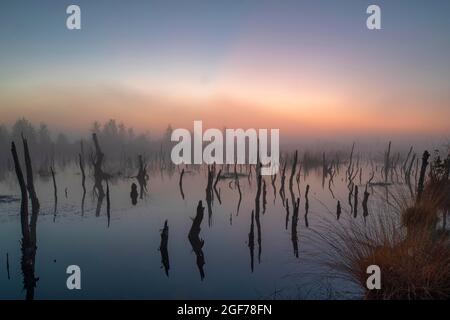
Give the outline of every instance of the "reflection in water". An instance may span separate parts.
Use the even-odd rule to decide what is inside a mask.
[[[161,261],[165,271],[165,275],[169,276],[169,271],[170,267],[168,251],[168,238],[169,234],[168,221],[166,220],[164,224],[164,226],[161,232],[161,241],[159,251],[160,249],[161,257]]]
[[[342,212],[340,201],[338,200],[337,205],[336,216],[337,214],[337,219],[338,221],[340,217]]]
[[[308,218],[309,208],[309,199],[308,194],[309,196],[309,190],[310,188],[309,183],[306,187],[305,196],[305,213],[304,217],[305,221],[305,224],[308,229],[309,226]]]
[[[252,211],[251,216],[251,222],[250,231],[248,235],[248,245],[250,252],[250,258],[251,270],[253,273],[254,269],[254,211]]]
[[[355,186],[354,189],[354,218],[357,218],[358,208],[358,186]]]
[[[364,193],[364,195],[362,203],[363,211],[363,215],[364,219],[369,215],[368,210],[368,204],[367,206],[369,195],[371,194],[367,191],[367,187],[369,187],[366,185]]]
[[[273,203],[275,204],[277,194],[276,192],[276,188],[275,184],[277,176],[277,174],[275,174],[271,176],[271,183],[273,190],[274,198]]]
[[[266,183],[264,179],[263,182],[263,215],[266,211],[267,200],[266,197],[267,199],[267,194]]]
[[[184,200],[183,182],[184,189],[189,191],[187,197],[191,196],[205,201],[205,188],[211,192],[206,192],[206,201],[208,205],[208,211],[215,210],[214,220],[215,224],[208,232],[208,243],[215,249],[221,245],[220,241],[235,237],[238,249],[228,242],[223,246],[232,254],[236,254],[237,250],[244,249],[242,239],[248,237],[248,248],[250,256],[250,271],[248,268],[248,264],[239,270],[239,264],[243,261],[232,261],[232,269],[242,273],[237,278],[248,284],[243,294],[253,297],[248,287],[257,287],[261,290],[266,290],[274,278],[282,276],[289,271],[278,261],[285,261],[286,255],[291,259],[299,258],[300,236],[304,236],[306,241],[302,242],[302,256],[309,254],[310,247],[307,239],[315,230],[298,228],[301,197],[300,186],[305,193],[305,225],[309,227],[308,219],[309,215],[309,195],[314,189],[314,202],[323,202],[326,207],[336,211],[331,214],[339,220],[343,209],[341,205],[346,203],[350,191],[349,202],[352,207],[350,217],[354,214],[359,202],[362,207],[360,215],[367,216],[370,209],[368,201],[377,196],[373,191],[373,185],[369,182],[364,189],[357,190],[357,186],[351,181],[358,171],[359,179],[364,181],[372,172],[372,178],[376,172],[374,165],[371,172],[363,171],[365,176],[361,177],[361,170],[350,168],[349,178],[339,174],[339,161],[327,162],[332,169],[328,174],[328,185],[333,187],[332,193],[325,187],[323,191],[320,187],[323,172],[320,164],[316,167],[302,163],[302,185],[306,185],[306,191],[299,184],[300,171],[299,166],[294,166],[292,155],[289,159],[284,156],[284,167],[289,167],[284,173],[280,172],[281,179],[273,175],[270,181],[261,176],[259,167],[247,167],[244,171],[235,165],[234,172],[232,165],[228,166],[217,167],[217,174],[214,166],[185,167],[176,177],[166,179],[168,171],[160,170],[159,159],[149,160],[148,169],[153,181],[153,176],[155,178],[154,201],[145,202],[142,206],[134,207],[129,202],[136,206],[139,196],[138,181],[134,180],[135,184],[124,178],[117,177],[118,182],[107,178],[102,181],[105,193],[103,198],[98,190],[91,200],[88,195],[86,203],[86,214],[91,213],[93,217],[95,212],[98,216],[104,197],[106,204],[106,212],[109,226],[111,222],[111,214],[115,214],[115,232],[130,238],[123,246],[141,246],[135,242],[139,237],[130,232],[129,226],[136,228],[154,223],[160,227],[160,222],[164,222],[160,235],[156,241],[155,248],[159,246],[160,254],[151,255],[146,258],[151,259],[153,264],[164,269],[164,273],[159,271],[154,275],[155,285],[149,292],[148,288],[138,289],[137,293],[143,297],[153,296],[166,297],[165,288],[170,287],[172,288],[189,282],[198,281],[198,275],[188,279],[189,275],[182,272],[175,277],[175,269],[170,269],[168,246],[168,223],[166,219],[171,219],[171,230],[181,230],[186,222],[182,214],[186,205],[176,193],[180,192]],[[83,214],[85,188],[91,190],[94,180],[86,180],[86,187],[82,174],[80,187],[80,178],[76,176],[70,181],[73,170],[64,171],[62,167],[52,167],[58,175],[58,186],[61,190],[61,182],[70,187],[72,199],[59,198],[58,219],[70,217],[72,224],[64,223],[59,224],[56,232],[62,232],[60,228],[69,228],[79,227],[72,213],[78,214],[80,198]],[[199,272],[201,279],[205,279],[205,259],[203,249],[204,241],[200,236],[200,230],[206,209],[200,201],[190,229],[188,238],[180,241],[172,236],[171,240],[174,246],[171,250],[170,259],[186,259],[192,258],[184,248],[188,239],[196,258],[196,265],[190,272],[195,273]],[[36,253],[36,241],[35,237],[36,223],[31,221],[28,227],[29,232],[23,230],[22,237],[21,254],[22,258],[21,265],[24,286],[27,291],[27,298],[33,298],[37,279],[34,268]],[[42,204],[41,212],[53,211],[53,195],[52,180],[49,175],[47,180],[38,180],[37,186]],[[39,283],[39,296],[54,296],[52,290],[53,282]],[[210,271],[208,280],[204,284],[209,289],[218,286],[223,280],[213,276]],[[249,276],[250,272],[254,272],[256,257],[261,264],[268,263],[271,267],[259,266],[256,262],[256,268],[260,267],[257,279]],[[135,167],[130,167],[123,177],[131,177],[138,172],[138,163],[131,162]],[[73,164],[77,172],[88,170],[88,160],[85,167],[81,168],[83,158],[80,153],[78,163]],[[44,223],[51,223],[52,216],[40,218],[40,230],[49,228]],[[214,265],[225,263],[227,255],[214,255]],[[315,261],[299,265],[300,272],[317,265]],[[124,263],[124,272],[131,274],[134,267],[131,261]],[[249,227],[247,214],[238,216],[241,199],[243,212],[251,212],[251,222]],[[262,261],[262,230],[265,234],[265,256],[267,261]],[[47,258],[48,251],[40,249],[39,257],[44,261],[52,261]],[[80,258],[86,245],[90,244],[89,240],[84,240],[76,249],[81,252]],[[124,255],[118,257],[115,252],[108,257],[111,263],[120,258],[123,262]],[[13,279],[5,287],[14,288],[22,278]],[[310,210],[317,219],[324,217],[323,212]],[[125,172],[113,169],[115,164],[107,162],[105,167],[116,172]],[[111,201],[122,206],[111,213]],[[275,201],[278,194],[279,187],[285,202]],[[96,229],[92,229],[100,242],[105,240]],[[280,181],[290,179],[285,182],[288,193],[284,194],[284,187],[280,187]],[[121,243],[123,237],[115,238],[110,246]],[[229,285],[230,290],[235,290],[240,280]],[[291,180],[296,176],[297,188],[291,187]],[[187,294],[197,297],[202,294],[190,290]],[[64,244],[58,244],[54,250],[65,250]],[[127,287],[127,294],[132,294],[136,287]],[[2,181],[1,189],[8,190],[9,185]],[[247,185],[246,178],[251,176],[252,169],[251,187]],[[8,254],[6,258],[7,271],[9,279],[9,259]],[[47,236],[51,239],[56,238],[51,229]],[[213,208],[215,198],[222,206]],[[94,173],[94,160],[89,166]],[[409,159],[406,168],[413,167]],[[87,293],[88,298],[99,293]],[[224,291],[217,294],[224,296],[229,292]],[[35,220],[38,216],[33,214],[30,220]],[[344,173],[347,163],[341,165]],[[92,148],[93,152],[92,159],[94,159],[96,149]],[[165,175],[158,181],[160,172]],[[189,173],[188,178],[183,180],[185,173]],[[369,185],[372,189],[372,193],[367,192]],[[114,182],[111,190],[109,185],[110,181]],[[86,217],[83,221],[87,223],[90,217]],[[292,175],[291,165],[296,171]],[[28,229],[25,222],[22,229]],[[266,210],[271,214],[262,215]],[[274,204],[272,205],[272,193],[272,187]],[[254,251],[258,245],[258,254]],[[261,281],[260,276],[268,280]],[[24,198],[30,201],[31,191],[30,196]],[[21,256],[8,251],[14,256]],[[101,229],[105,229],[103,224],[97,224],[101,225]],[[358,167],[355,156],[355,167]],[[9,205],[3,204],[7,210]],[[320,224],[316,224],[318,232]],[[151,212],[151,215],[141,214]],[[286,232],[282,229],[285,224]],[[260,224],[264,224],[264,231]],[[88,267],[95,268],[95,264]],[[180,266],[187,265],[181,262]],[[42,196],[46,191],[46,197]],[[81,192],[80,196],[75,192]],[[83,231],[86,225],[82,225]],[[93,224],[91,228],[97,228]],[[35,271],[40,273],[39,268]],[[28,240],[26,234],[30,235]],[[17,246],[16,251],[20,251]],[[170,279],[168,278],[171,270]],[[161,290],[156,287],[164,288]],[[291,249],[294,253],[293,257]],[[14,269],[14,265],[10,266]]]
[[[204,208],[200,200],[197,207],[196,215],[193,220],[191,228],[188,235],[188,238],[191,244],[193,250],[196,256],[196,261],[200,274],[202,280],[204,279],[205,275],[203,268],[205,264],[204,254],[202,249],[204,244],[204,240],[199,237],[199,234],[201,230],[201,223],[203,219],[204,213]]]
[[[283,205],[285,201],[285,177],[287,161],[285,160],[281,176],[281,180],[279,192],[280,197],[282,200]]]
[[[79,168],[80,166],[82,181],[81,179],[82,190],[83,190],[82,194],[81,211],[82,215],[84,215],[84,208],[86,192],[86,187],[85,183],[86,179],[85,171],[84,166],[85,168],[84,161],[84,156],[83,143],[81,140],[81,152],[79,155]]]
[[[255,218],[257,229],[258,254],[258,263],[262,262],[261,261],[262,246],[261,233],[260,211],[260,206],[261,184],[262,179],[261,172],[261,167],[259,163],[256,169],[257,181],[257,191],[255,199]]]
[[[96,215],[96,217],[100,216],[102,206],[105,195],[105,194],[103,190],[103,185],[102,187],[102,192],[99,192],[97,195]]]
[[[132,201],[132,205],[136,205],[137,203],[138,193],[137,189],[137,185],[134,183],[132,183],[131,188],[130,197]]]
[[[110,193],[109,186],[109,182],[107,179],[106,184],[107,188],[106,193],[107,209],[107,225],[109,228],[110,224]]]
[[[336,173],[336,169],[334,168],[335,166],[333,161],[331,165],[330,166],[329,171],[330,179],[329,177],[328,188],[329,189],[331,196],[332,194],[333,199],[335,199],[335,195],[332,188],[332,184],[334,187],[334,177]]]
[[[239,196],[239,198],[237,206],[237,210],[236,215],[238,215],[242,199],[242,194],[240,186],[239,177],[237,173],[236,167],[236,163],[234,166],[235,184],[237,188]]]
[[[288,199],[286,199],[285,204],[286,213],[285,224],[285,228],[287,231],[288,227],[290,213],[289,210],[289,204]]]
[[[9,257],[9,253],[6,253],[6,263],[7,277],[9,281],[10,279],[10,272]]]
[[[299,210],[300,198],[297,198],[296,202],[294,204],[292,219],[291,234],[291,239],[292,241],[294,254],[297,259],[299,257],[298,248],[298,239],[297,230],[298,220]],[[305,214],[305,218],[306,220],[306,216]]]

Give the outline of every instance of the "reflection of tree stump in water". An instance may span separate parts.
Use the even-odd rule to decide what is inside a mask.
[[[258,253],[258,260],[259,264],[261,262],[262,246],[261,232],[260,211],[260,205],[261,187],[262,181],[261,170],[261,166],[259,162],[256,169],[257,181],[257,191],[255,199],[255,219],[257,230]]]
[[[251,223],[249,235],[248,245],[250,252],[250,256],[251,270],[253,273],[254,269],[254,211],[252,211],[251,216]]]
[[[364,195],[362,203],[363,211],[363,215],[364,219],[369,215],[368,208],[368,199],[370,195],[370,194],[367,190],[367,184],[364,193]]]
[[[298,222],[299,208],[300,200],[298,197],[296,201],[294,204],[292,219],[291,232],[291,239],[292,241],[294,254],[297,259],[299,257],[298,246],[298,241],[297,228]]]
[[[37,247],[36,247],[35,243],[28,243],[22,242],[22,247],[21,249],[22,253],[21,264],[21,268],[23,275],[23,284],[26,291],[26,300],[34,300],[34,292],[37,282],[40,279],[35,277],[35,259]]]
[[[132,204],[135,205],[137,204],[138,193],[137,189],[137,185],[134,183],[132,183],[131,188],[130,196],[132,201]]]
[[[167,219],[164,224],[164,226],[161,232],[161,241],[159,250],[160,250],[161,255],[161,259],[165,272],[166,275],[169,276],[169,271],[170,267],[168,251],[168,241],[169,231]]]
[[[202,249],[204,244],[204,240],[199,237],[201,223],[203,219],[204,213],[204,209],[205,209],[202,205],[202,201],[199,201],[197,208],[196,216],[194,217],[192,225],[188,235],[188,238],[191,244],[193,250],[196,256],[196,261],[200,274],[202,280],[204,279],[205,275],[203,268],[205,262],[204,255]]]
[[[108,228],[110,225],[110,221],[111,217],[110,212],[111,214],[110,206],[111,208],[110,202],[110,198],[109,183],[107,179],[106,183],[107,187],[106,193],[107,209],[107,222]]]
[[[309,183],[306,187],[305,196],[305,214],[304,216],[305,220],[305,224],[308,229],[309,227],[308,215],[309,211],[309,192],[310,188]]]
[[[337,206],[337,210],[336,212],[337,218],[338,221],[342,212],[340,201],[338,199]]]
[[[290,215],[289,208],[289,203],[287,198],[286,200],[285,208],[286,210],[286,214],[285,225],[285,229],[288,230],[289,219]]]

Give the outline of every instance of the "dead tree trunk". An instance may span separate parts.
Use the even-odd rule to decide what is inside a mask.
[[[57,207],[58,198],[57,193],[57,186],[55,177],[55,173],[53,167],[50,167],[50,169],[52,177],[54,189],[54,213],[56,217]]]
[[[220,169],[216,177],[213,187],[215,193],[219,202],[220,205],[221,203],[220,193],[217,189],[217,185],[220,179],[222,170]]]
[[[40,205],[39,202],[34,186],[33,172],[32,168],[31,159],[28,146],[27,140],[22,136],[23,143],[24,149],[24,155],[26,171],[27,179],[27,187],[29,195],[31,200],[32,206],[32,212],[37,214],[39,210]]]
[[[183,189],[183,177],[185,172],[184,168],[183,168],[180,174],[179,183],[179,187],[182,198],[184,200],[185,197]]]
[[[421,199],[422,194],[424,189],[424,185],[425,175],[428,164],[428,160],[430,156],[429,152],[427,151],[426,150],[423,154],[422,160],[422,164],[421,168],[420,173],[417,192],[417,201],[419,202]]]
[[[140,186],[140,199],[143,199],[144,193],[148,192],[147,191],[147,181],[148,177],[147,172],[147,166],[144,162],[142,155],[138,155],[139,166],[139,170],[137,175],[136,178]]]
[[[104,173],[102,167],[103,165],[104,155],[100,147],[96,133],[93,133],[93,139],[96,152],[95,157],[93,162],[94,170],[94,190],[98,192],[97,193],[99,198],[104,198],[105,194],[102,182],[108,177],[108,175]]]
[[[15,169],[16,174],[20,188],[21,192],[21,210],[20,212],[23,243],[29,244],[30,242],[29,222],[28,217],[28,196],[27,189],[18,157],[16,147],[13,141],[11,145],[11,150],[13,158]]]
[[[384,168],[385,182],[387,185],[388,181],[389,173],[391,169],[391,162],[390,158],[391,146],[391,141],[389,141],[387,153],[386,151],[385,156],[385,161]]]
[[[21,218],[22,242],[21,249],[22,253],[21,262],[21,268],[23,276],[23,284],[26,291],[26,299],[30,300],[34,299],[34,292],[38,278],[35,277],[35,259],[37,247],[36,246],[36,232],[37,220],[39,209],[39,202],[36,195],[33,182],[31,160],[27,143],[25,139],[23,139],[25,158],[25,162],[27,173],[28,188],[26,185],[14,142],[12,142],[11,147],[16,173],[21,191],[21,210],[20,214]],[[29,190],[32,201],[32,210],[31,223],[28,219],[28,196],[27,189]],[[8,278],[9,276],[9,258],[7,255],[7,266]]]

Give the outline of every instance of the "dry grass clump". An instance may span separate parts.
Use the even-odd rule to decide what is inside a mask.
[[[349,221],[348,225],[339,229],[330,229],[326,234],[320,235],[331,247],[329,265],[341,273],[348,279],[359,285],[366,299],[450,299],[450,242],[448,232],[445,228],[445,223],[439,224],[442,216],[444,220],[450,206],[450,181],[446,170],[438,179],[435,170],[432,165],[430,176],[426,182],[421,198],[397,201],[398,210],[388,210],[378,215],[372,215],[366,222]],[[369,290],[366,286],[366,282],[369,276],[366,271],[369,265],[378,265],[381,270],[381,290]]]
[[[360,284],[365,286],[368,275],[366,271],[369,265],[378,265],[381,270],[382,285],[381,290],[365,290],[365,299],[447,299],[450,295],[450,248],[447,239],[441,238],[437,240],[431,238],[428,233],[422,233],[412,237],[408,237],[402,241],[395,243],[387,241],[377,246],[372,246],[367,243],[356,245],[350,261],[351,270],[349,270]]]

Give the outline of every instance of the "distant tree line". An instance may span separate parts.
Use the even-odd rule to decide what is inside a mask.
[[[76,160],[81,152],[87,161],[92,153],[92,133],[96,133],[107,161],[111,163],[134,161],[139,153],[147,157],[161,155],[170,156],[170,137],[172,130],[170,124],[162,137],[151,137],[149,132],[137,134],[132,127],[127,127],[122,123],[112,119],[102,124],[96,120],[92,125],[91,130],[82,137],[70,140],[65,133],[53,133],[46,124],[42,123],[37,126],[24,118],[20,118],[9,128],[5,125],[0,124],[0,169],[12,169],[12,162],[10,150],[12,141],[20,141],[22,135],[27,138],[31,154],[38,170],[46,170],[55,164],[62,165]]]

